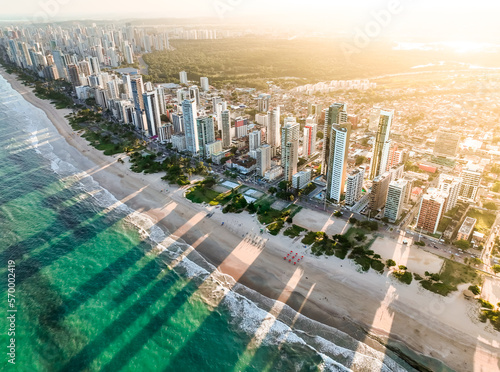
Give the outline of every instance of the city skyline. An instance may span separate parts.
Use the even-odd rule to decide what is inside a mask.
[[[421,3],[379,2],[311,2],[305,7],[297,1],[271,3],[264,17],[256,16],[260,3],[217,0],[213,3],[189,2],[192,18],[217,4],[224,20],[213,22],[190,19],[113,22],[0,23],[0,172],[0,246],[6,259],[5,276],[18,270],[4,291],[8,299],[0,307],[6,313],[22,308],[10,326],[16,328],[15,339],[0,333],[10,353],[4,363],[20,364],[23,370],[142,369],[146,371],[263,370],[284,371],[346,368],[350,370],[496,370],[499,360],[497,340],[500,320],[500,49],[477,50],[471,42],[440,50],[445,32],[423,42],[404,43],[417,19],[428,21],[427,33],[461,22],[466,2]],[[154,10],[158,18],[166,8],[180,18],[189,5],[148,2],[134,8],[138,17]],[[81,14],[94,11],[104,16],[110,4],[98,8],[91,0]],[[485,34],[494,5],[472,38]],[[484,1],[466,15],[476,24],[475,11],[486,14]],[[300,27],[289,28],[280,21],[301,19]],[[60,18],[66,14],[61,0],[56,0]],[[242,15],[260,19],[249,27]],[[132,10],[124,2],[115,15]],[[446,9],[450,16],[435,23]],[[274,18],[265,28],[258,24]]]

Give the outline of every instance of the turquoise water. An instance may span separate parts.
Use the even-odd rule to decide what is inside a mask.
[[[172,270],[168,264],[188,247],[182,244],[171,245],[162,250],[136,226],[146,222],[137,220],[125,206],[111,210],[107,208],[117,200],[88,177],[76,177],[80,170],[61,160],[52,151],[50,141],[59,139],[46,116],[25,101],[0,77],[0,275],[2,282],[0,301],[0,343],[3,351],[0,361],[0,370],[31,371],[295,371],[345,370],[329,356],[348,352],[331,344],[332,353],[318,352],[280,321],[274,322],[263,342],[257,346],[249,346],[255,332],[267,314],[267,310],[207,279],[210,273],[186,259]],[[7,280],[9,259],[15,262],[15,306],[9,310],[16,310],[15,350],[15,365],[9,364],[7,353],[10,338],[6,333],[9,327],[5,314],[9,314]],[[213,306],[204,299],[213,292],[219,300]],[[164,236],[164,232],[150,226],[149,233]]]

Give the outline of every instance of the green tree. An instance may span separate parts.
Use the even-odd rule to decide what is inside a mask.
[[[465,240],[458,240],[454,242],[454,245],[459,248],[462,249],[466,250],[470,248],[471,247],[471,243],[469,241]]]
[[[498,265],[494,265],[492,268],[493,270],[496,274],[500,273],[500,265],[496,264]]]
[[[392,267],[396,266],[396,262],[394,260],[390,259],[389,258],[386,262],[386,264],[388,267]]]
[[[317,139],[323,139],[324,137],[324,136],[323,132],[319,131],[317,131]]]

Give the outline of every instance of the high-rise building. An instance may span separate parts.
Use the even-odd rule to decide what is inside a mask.
[[[261,131],[259,130],[255,130],[249,133],[249,151],[254,151],[261,146]]]
[[[269,109],[270,97],[271,96],[266,94],[262,94],[258,97],[257,101],[258,105],[258,111],[261,112],[267,112]]]
[[[271,169],[271,165],[272,149],[270,145],[266,144],[257,149],[256,151],[257,169],[257,174],[262,177],[264,177],[266,172],[270,169]]]
[[[291,181],[294,174],[297,173],[298,155],[298,147],[300,124],[296,122],[295,118],[286,118],[285,123],[282,129],[281,136],[281,160],[284,171],[285,180]]]
[[[373,154],[370,167],[369,179],[373,179],[379,175],[383,174],[386,170],[388,161],[390,147],[391,143],[389,138],[394,112],[393,110],[381,110],[379,124],[375,140]]]
[[[88,62],[89,60],[91,72],[93,74],[100,74],[101,70],[100,69],[100,63],[98,58],[96,57],[89,57]]]
[[[69,79],[73,86],[77,86],[81,85],[79,74],[80,76],[79,67],[73,64],[69,64],[71,65],[68,65],[68,71]]]
[[[199,149],[200,152],[203,157],[208,157],[209,155],[205,153],[206,145],[215,142],[215,137],[213,117],[211,116],[201,116],[196,119],[198,135]]]
[[[166,113],[166,104],[165,89],[161,86],[159,86],[155,88],[154,89],[157,95],[158,99],[160,113],[161,115],[165,115]]]
[[[417,219],[417,228],[435,234],[442,216],[444,212],[446,204],[446,198],[447,194],[444,192],[434,188],[429,188],[426,194],[422,197],[419,212]]]
[[[389,150],[388,159],[387,163],[386,170],[387,171],[393,167],[403,163],[404,161],[405,150],[403,149],[399,149],[397,144],[393,144],[390,148]]]
[[[180,84],[188,84],[188,80],[187,73],[186,71],[181,71],[179,75],[180,77]]]
[[[309,156],[316,151],[316,144],[317,128],[317,124],[313,123],[309,123],[311,124],[306,124],[304,128],[303,147],[303,156],[307,157]]]
[[[483,169],[482,167],[472,164],[468,164],[466,169],[463,169],[461,174],[462,182],[459,193],[460,198],[465,201],[475,201],[477,194],[481,181]]]
[[[133,52],[132,48],[128,42],[127,43],[124,49],[124,53],[127,63],[128,64],[132,64],[134,63]]]
[[[189,89],[189,99],[194,99],[196,103],[196,107],[199,108],[201,107],[200,96],[199,90],[198,86],[191,86]]]
[[[266,132],[266,139],[268,144],[272,147],[273,151],[273,156],[276,156],[277,150],[281,145],[280,132],[280,108],[279,106],[274,109],[268,112],[268,124]]]
[[[136,75],[131,78],[131,83],[132,93],[137,119],[136,123],[139,129],[146,130],[144,121],[146,120],[143,115],[144,111],[144,104],[143,97],[144,89],[142,77],[141,75]]]
[[[361,166],[350,173],[347,178],[346,189],[345,201],[346,205],[351,206],[355,204],[362,196],[362,192],[365,169],[365,167]]]
[[[315,116],[317,117],[321,115],[322,110],[322,106],[321,104],[313,103],[308,103],[308,116]]]
[[[445,213],[454,208],[457,202],[459,194],[461,183],[462,185],[462,179],[460,178],[444,174],[441,174],[439,177],[438,189],[447,193],[448,195],[446,206],[444,212]]]
[[[292,180],[292,187],[299,190],[304,188],[310,183],[312,174],[312,170],[310,169],[306,169],[293,175]]]
[[[222,130],[222,112],[226,110],[227,110],[227,102],[224,101],[219,101],[214,104],[214,112],[216,116],[217,120],[217,126],[218,130]],[[220,97],[216,97],[218,98],[221,100]]]
[[[404,179],[400,179],[395,181],[391,181],[389,185],[388,190],[386,204],[384,212],[384,217],[388,218],[390,222],[394,222],[398,221],[401,215],[403,208],[406,192],[408,182]]]
[[[236,138],[246,137],[248,134],[248,118],[239,117],[235,119],[235,134]]]
[[[186,140],[186,148],[190,153],[194,155],[198,155],[199,147],[199,140],[198,129],[196,119],[197,119],[196,104],[194,100],[184,100],[182,104],[183,117],[184,121],[184,128]]]
[[[403,178],[404,172],[404,165],[401,164],[393,167],[388,170],[391,176],[391,181],[397,180],[401,178]]]
[[[331,128],[329,136],[324,136],[329,138],[329,155],[327,163],[328,170],[327,175],[327,182],[326,197],[337,202],[340,202],[344,193],[347,174],[347,161],[351,128],[351,124],[334,124]]]
[[[332,126],[335,124],[342,124],[347,123],[347,105],[344,103],[333,103],[325,112],[325,121],[323,131],[324,135],[323,144],[322,157],[321,174],[327,175],[328,173],[329,162],[330,154],[330,146],[331,140],[330,136],[332,132]]]
[[[158,129],[161,125],[160,111],[158,97],[155,91],[144,92],[143,95],[144,109],[147,125],[147,132],[150,137],[158,135]]]
[[[65,79],[67,78],[66,65],[64,55],[60,50],[53,50],[52,55],[60,77]]]
[[[231,123],[230,112],[229,110],[225,110],[221,112],[222,132],[222,142],[223,148],[227,148],[231,147],[232,140],[231,131]]]
[[[389,172],[383,174],[374,178],[370,194],[369,204],[369,208],[373,216],[384,207],[385,203],[386,203],[388,190],[391,179]]]
[[[184,132],[184,127],[183,118],[182,114],[172,113],[171,116],[173,127],[174,134],[178,134],[179,133]]]
[[[459,133],[443,130],[438,130],[437,132],[435,146],[434,144],[433,154],[436,156],[451,157],[455,157],[457,153],[461,137]]]
[[[92,75],[91,74],[90,65],[88,61],[80,61],[78,64],[79,69],[81,73],[82,73],[86,76]]]
[[[203,91],[205,91],[205,92],[210,90],[209,83],[209,81],[207,77],[201,77],[200,80],[200,84]]]

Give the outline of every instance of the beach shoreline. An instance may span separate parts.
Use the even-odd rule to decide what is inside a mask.
[[[144,214],[169,231],[174,239],[179,238],[191,246],[206,260],[224,274],[230,275],[239,283],[273,300],[286,298],[286,304],[303,315],[349,334],[378,350],[383,350],[376,340],[389,338],[403,342],[409,348],[428,357],[439,359],[455,370],[499,371],[497,334],[489,332],[483,324],[473,324],[467,313],[470,309],[460,290],[450,297],[452,302],[430,292],[425,292],[414,283],[408,287],[387,277],[373,272],[359,274],[354,263],[333,258],[317,257],[304,253],[305,261],[297,267],[284,263],[283,256],[291,249],[298,253],[301,245],[284,236],[273,237],[268,234],[262,236],[266,240],[262,246],[256,219],[245,212],[240,215],[223,215],[218,208],[193,204],[183,196],[185,188],[170,186],[162,180],[160,174],[147,175],[132,173],[126,160],[124,165],[117,161],[120,155],[110,157],[88,145],[87,141],[74,132],[64,117],[68,110],[57,110],[50,102],[37,98],[28,87],[21,84],[14,75],[8,74],[0,67],[0,73],[24,99],[45,112],[61,137],[50,142],[55,148],[62,139],[74,149],[67,155],[114,196],[132,209]],[[440,313],[428,313],[426,302],[441,304],[445,309]],[[205,217],[208,211],[216,212],[211,219]]]

